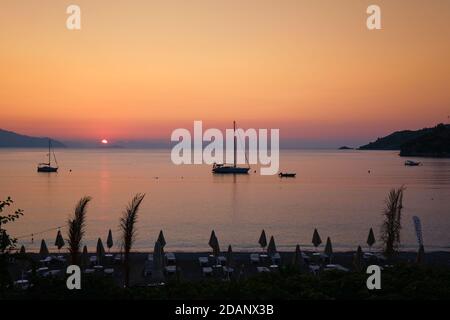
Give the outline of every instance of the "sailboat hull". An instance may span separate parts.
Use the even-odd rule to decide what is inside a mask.
[[[218,174],[248,174],[248,172],[250,168],[245,168],[226,166],[221,166],[212,169],[212,172]]]
[[[47,166],[37,167],[37,172],[46,172],[48,173],[53,172],[57,172],[58,168],[56,167]]]

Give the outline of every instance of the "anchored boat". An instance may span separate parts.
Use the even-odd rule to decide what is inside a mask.
[[[57,159],[56,161],[56,156],[51,146],[51,141],[49,138],[48,149],[48,163],[42,163],[38,164],[37,171],[38,172],[47,172],[45,173],[57,172],[58,168]],[[53,154],[54,161],[56,165],[57,166],[52,166],[51,159],[51,155]]]
[[[237,148],[236,127],[236,123],[234,120],[233,124],[234,138],[234,161],[233,165],[218,164],[216,163],[213,164],[212,172],[216,174],[248,174],[249,169],[250,171],[250,166],[246,167],[238,167],[237,164]]]

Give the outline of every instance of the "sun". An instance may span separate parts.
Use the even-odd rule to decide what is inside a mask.
[[[101,142],[103,144],[108,144],[108,140],[106,139],[102,139]]]

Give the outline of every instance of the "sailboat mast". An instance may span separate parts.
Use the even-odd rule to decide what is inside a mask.
[[[236,128],[236,123],[237,122],[233,121],[234,139],[234,165],[235,169],[237,165],[237,145]]]
[[[51,141],[49,138],[48,143],[48,163],[50,167],[51,164]]]

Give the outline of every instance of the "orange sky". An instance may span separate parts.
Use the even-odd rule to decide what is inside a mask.
[[[450,1],[432,0],[424,1],[307,0],[179,1],[102,1],[3,0],[0,5],[0,118],[2,122],[0,127],[32,135],[49,135],[63,139],[118,139],[169,138],[173,128],[192,126],[192,120],[203,120],[206,126],[225,126],[235,119],[244,127],[260,127],[281,128],[281,137],[326,141],[327,137],[360,140],[380,136],[393,130],[428,126],[446,121],[450,111]],[[367,31],[365,24],[367,6],[374,3],[381,5],[383,31]],[[82,9],[82,31],[70,31],[65,28],[66,6],[77,3]]]

